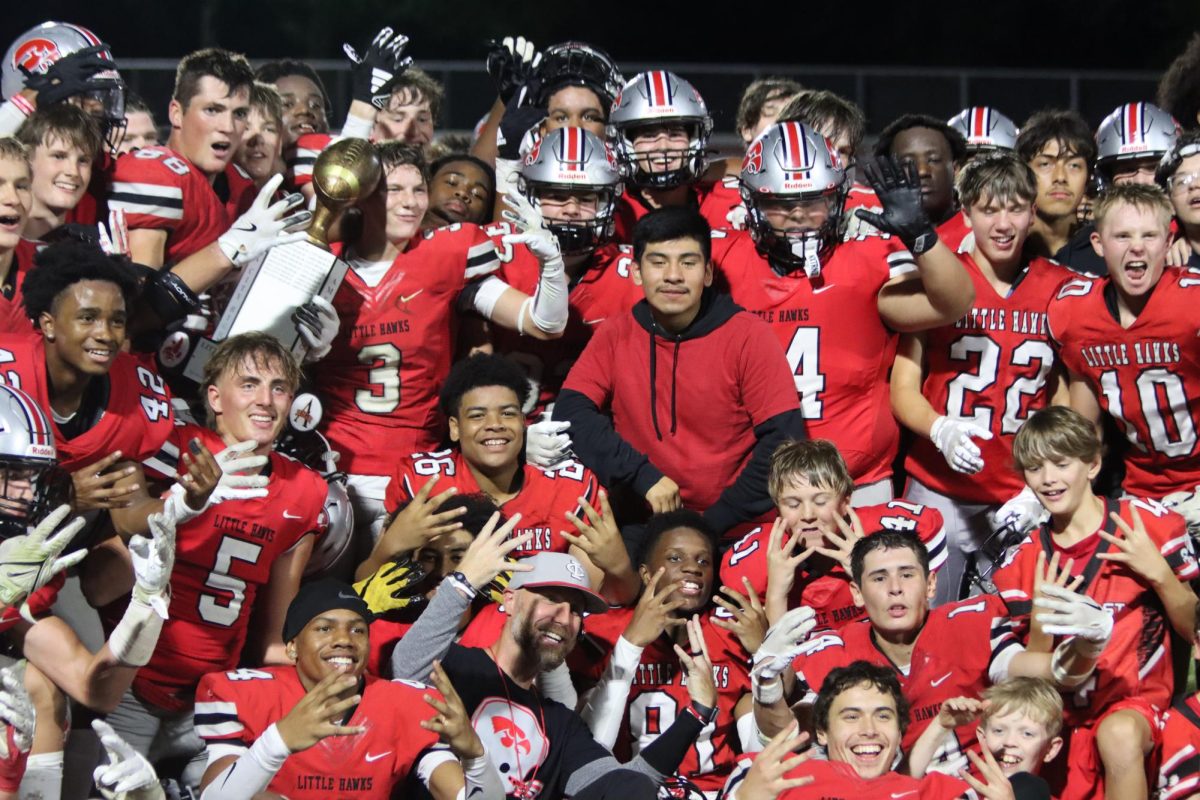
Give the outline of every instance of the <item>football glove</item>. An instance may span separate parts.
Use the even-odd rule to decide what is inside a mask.
[[[500,573],[491,581],[485,586],[483,590],[490,600],[498,604],[502,604],[504,591],[509,585],[512,579],[514,573],[510,569]],[[516,563],[513,559],[507,557],[506,561]]]
[[[43,108],[59,103],[97,88],[92,80],[98,73],[116,70],[116,63],[102,57],[101,53],[108,52],[109,48],[107,44],[98,44],[69,54],[52,63],[44,73],[33,73],[21,65],[17,65],[25,77],[25,86],[37,92],[37,105]]]
[[[88,551],[83,549],[66,556],[60,555],[78,532],[83,528],[86,521],[83,517],[76,518],[55,532],[71,513],[71,507],[65,504],[58,507],[41,521],[30,533],[13,537],[0,542],[0,608],[8,607],[43,587],[56,575],[83,559]]]
[[[265,183],[250,208],[216,241],[222,252],[236,267],[242,267],[250,263],[258,256],[275,246],[304,240],[307,236],[304,232],[312,218],[312,213],[306,209],[287,215],[305,202],[300,193],[291,193],[275,203],[271,201],[283,180],[283,174],[276,174]]]
[[[1187,523],[1187,528],[1194,541],[1200,539],[1200,486],[1190,491],[1181,491],[1168,494],[1161,501],[1162,505],[1184,517]]]
[[[1034,600],[1035,608],[1043,610],[1035,615],[1044,632],[1053,636],[1074,636],[1095,644],[1089,654],[1098,656],[1111,636],[1114,624],[1112,614],[1090,597],[1050,583],[1043,583],[1040,588],[1040,596]]]
[[[8,761],[28,753],[32,745],[35,727],[35,712],[24,686],[24,661],[19,661],[0,671],[0,723],[4,723],[4,730],[0,732],[0,760]]]
[[[380,110],[386,105],[397,82],[412,63],[412,57],[404,57],[404,51],[409,41],[408,37],[395,32],[389,27],[384,27],[375,37],[361,59],[351,44],[343,44],[343,49],[352,65],[352,99],[370,104]]]
[[[548,468],[572,457],[571,451],[572,441],[567,431],[570,426],[570,421],[557,421],[549,419],[543,419],[526,427],[526,440],[525,451],[527,460],[541,468]]]
[[[371,611],[376,614],[384,614],[391,611],[423,605],[428,601],[420,590],[427,577],[427,573],[417,564],[405,557],[384,565],[369,577],[354,584],[354,589],[367,604]]]
[[[908,163],[901,165],[893,157],[881,156],[873,163],[864,163],[864,175],[879,199],[883,209],[882,213],[873,213],[862,208],[856,209],[856,215],[879,230],[899,237],[913,256],[920,256],[936,245],[938,236],[921,203],[920,181],[915,165]]]
[[[1003,504],[993,515],[993,526],[996,530],[1007,527],[1019,533],[1023,534],[1042,521],[1048,513],[1032,489],[1027,486],[1016,495]]]
[[[167,599],[170,580],[175,555],[176,533],[174,521],[169,514],[156,513],[148,516],[151,537],[136,535],[131,538],[128,544],[135,580],[132,598],[149,606],[163,619],[167,619]]]
[[[944,416],[939,416],[931,427],[930,438],[952,469],[963,474],[974,474],[983,469],[984,464],[979,447],[973,441],[972,437],[988,440],[994,438],[992,433],[968,420]]]
[[[165,795],[155,771],[147,759],[136,751],[112,729],[108,723],[100,719],[94,719],[92,726],[107,754],[110,763],[96,767],[93,774],[94,782],[106,800],[161,800]]]
[[[340,330],[340,319],[334,307],[325,298],[315,295],[311,301],[300,306],[292,315],[292,320],[300,337],[305,341],[309,348],[304,357],[305,363],[312,363],[320,360],[330,353],[332,343]]]
[[[486,69],[494,84],[501,100],[506,106],[516,92],[526,85],[534,74],[541,62],[542,54],[538,52],[532,43],[521,36],[513,37],[509,36],[499,42],[493,41],[489,42]]]

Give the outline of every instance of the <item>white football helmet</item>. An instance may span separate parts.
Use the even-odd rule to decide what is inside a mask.
[[[625,84],[614,101],[609,120],[609,138],[614,144],[624,177],[635,186],[646,188],[667,189],[691,183],[704,174],[708,161],[707,144],[714,125],[703,98],[689,82],[664,69],[641,73]],[[680,122],[688,129],[689,143],[683,150],[663,153],[681,162],[677,168],[660,170],[646,169],[648,162],[646,155],[635,152],[633,140],[636,131],[650,126]]]
[[[966,138],[968,152],[973,154],[981,151],[998,149],[1015,150],[1017,138],[1019,131],[1012,119],[995,109],[987,106],[973,106],[963,110],[947,122],[949,126],[959,131]]]
[[[1136,102],[1121,105],[1102,121],[1096,132],[1097,150],[1096,171],[1106,178],[1111,178],[1116,164],[1122,161],[1147,158],[1161,158],[1171,150],[1179,134],[1179,125],[1169,113],[1150,103]]]

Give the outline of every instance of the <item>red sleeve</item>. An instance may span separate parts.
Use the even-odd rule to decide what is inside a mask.
[[[767,325],[747,313],[742,340],[742,351],[739,360],[742,366],[742,403],[755,427],[780,414],[799,408],[794,376],[779,341]]]
[[[1147,532],[1155,542],[1178,579],[1185,582],[1195,579],[1200,572],[1197,567],[1196,558],[1190,536],[1187,532],[1186,521],[1182,516],[1169,510],[1155,500],[1138,498],[1128,501],[1128,505],[1136,508]],[[1132,526],[1132,516],[1123,502],[1122,517]]]
[[[290,185],[296,188],[311,183],[313,166],[320,153],[334,141],[334,137],[326,133],[314,133],[301,135],[295,144],[284,152]]]
[[[155,147],[141,149],[121,156],[115,164],[108,202],[110,210],[124,210],[129,229],[171,229],[179,226],[184,214],[184,188],[191,166],[179,156],[166,148]]]
[[[254,711],[254,691],[241,691],[253,688],[261,680],[274,680],[270,672],[255,670],[239,670],[233,673],[225,672],[210,673],[201,678],[196,693],[194,725],[196,733],[208,742],[250,746],[260,734],[251,721]],[[230,679],[230,675],[246,675],[248,679],[235,681]]]
[[[464,276],[468,282],[481,279],[495,273],[500,267],[500,259],[495,246],[483,228],[479,226],[469,224],[465,226],[469,238]]]
[[[770,528],[762,525],[757,525],[736,541],[723,557],[720,572],[720,583],[744,594],[744,579],[749,580],[751,587],[761,596],[767,591],[767,568],[766,551]]]
[[[581,394],[602,410],[608,405],[612,395],[614,370],[617,362],[615,353],[618,329],[625,330],[626,320],[611,320],[607,323],[599,326],[579,357],[572,366],[563,384],[563,390],[571,390]],[[793,387],[792,393],[794,399],[796,393]]]

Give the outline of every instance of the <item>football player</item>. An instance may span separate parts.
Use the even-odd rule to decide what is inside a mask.
[[[769,77],[754,80],[743,91],[736,114],[736,125],[737,133],[747,148],[767,128],[778,120],[782,111],[796,95],[808,93],[801,84],[792,79],[780,77]],[[740,168],[740,159],[730,162],[735,176]]]
[[[1157,787],[1159,800],[1182,800],[1193,797],[1200,788],[1200,694],[1193,694],[1177,700],[1163,716],[1162,723],[1160,767],[1158,775]],[[1200,636],[1193,634],[1193,657],[1200,657]]]
[[[626,312],[644,296],[632,278],[632,249],[612,242],[616,204],[623,185],[604,140],[581,128],[566,127],[553,129],[535,144],[520,168],[520,179],[526,198],[539,210],[558,242],[570,286],[568,323],[561,340],[532,342],[509,331],[495,331],[492,338],[496,351],[508,355],[524,368],[534,391],[526,411],[532,417],[550,410],[569,369],[599,325],[609,317]],[[514,231],[510,224],[501,223],[487,229],[501,255],[500,277],[512,286],[529,294],[535,290],[540,273],[540,262],[527,247],[504,246],[501,237]],[[551,466],[557,455],[538,459],[543,466]],[[537,425],[539,433],[551,422]],[[566,441],[558,452],[570,446]]]
[[[1175,224],[1179,230],[1170,250],[1167,263],[1173,266],[1200,267],[1200,196],[1193,190],[1200,190],[1197,178],[1200,173],[1200,136],[1193,132],[1181,134],[1168,154],[1164,156],[1156,171],[1156,182],[1167,191],[1175,211]]]
[[[462,154],[443,156],[430,165],[429,207],[423,226],[427,228],[435,228],[462,222],[484,225],[492,219],[496,186],[494,170],[491,166],[473,156]]]
[[[875,237],[841,245],[841,226],[846,177],[842,164],[826,139],[799,122],[786,122],[770,127],[748,150],[742,172],[742,195],[747,208],[749,230],[713,233],[714,263],[734,302],[762,317],[784,349],[809,435],[832,440],[846,458],[858,490],[855,503],[876,504],[892,499],[891,473],[900,433],[888,409],[887,375],[894,357],[897,331],[919,330],[956,321],[969,306],[974,294],[970,279],[949,248],[941,243],[922,207],[918,182],[888,161],[878,187],[885,211],[877,224],[906,239],[908,252]]]
[[[530,297],[491,275],[499,265],[495,247],[481,228],[465,223],[423,232],[419,229],[428,207],[427,173],[420,149],[394,141],[377,148],[385,176],[376,192],[359,203],[363,218],[360,236],[341,247],[341,255],[351,266],[332,304],[341,323],[329,349],[310,351],[309,360],[321,360],[315,371],[321,377],[326,408],[325,433],[341,456],[340,467],[350,475],[349,485],[359,529],[372,531],[372,542],[382,526],[384,492],[398,455],[435,450],[442,440],[443,420],[437,404],[437,387],[450,366],[457,308],[472,308],[485,318],[538,339],[560,336],[567,319],[566,279],[556,243],[528,203],[524,203],[524,232],[508,235],[510,245],[532,243],[542,266],[536,291]]]
[[[1057,557],[1072,577],[1080,576],[1080,590],[1096,610],[1103,606],[1112,638],[1087,681],[1072,680],[1064,687],[1072,689],[1066,707],[1068,762],[1047,775],[1058,797],[1147,797],[1147,758],[1160,742],[1160,714],[1170,704],[1174,683],[1171,632],[1190,638],[1195,624],[1196,597],[1187,582],[1198,577],[1197,565],[1184,520],[1153,501],[1135,498],[1116,502],[1094,495],[1090,483],[1099,470],[1100,442],[1090,421],[1067,407],[1052,407],[1033,414],[1014,440],[1013,461],[1050,515],[1049,522],[1033,530],[992,577],[1011,617],[1023,626],[1037,597],[1041,562]],[[1040,632],[1058,636],[1063,631],[1045,626],[1028,634],[1031,648]]]
[[[0,271],[3,275],[0,285],[0,333],[27,333],[32,327],[23,307],[21,289],[25,276],[34,265],[36,243],[21,235],[33,209],[32,172],[25,147],[14,137],[0,137]]]
[[[255,80],[273,85],[280,94],[284,120],[282,131],[285,148],[293,147],[302,135],[315,133],[320,134],[329,132],[328,113],[328,96],[319,74],[306,63],[290,59],[282,59],[268,62],[259,67],[255,74]]]
[[[255,82],[251,87],[246,132],[242,143],[235,156],[235,162],[252,180],[256,189],[260,190],[270,178],[283,172],[286,168],[282,158],[283,142],[283,109],[280,95],[271,85]]]
[[[41,240],[49,232],[63,224],[85,195],[91,180],[93,166],[102,145],[100,133],[92,117],[78,107],[68,104],[56,104],[37,111],[28,118],[17,132],[16,137],[27,148],[33,176],[33,208],[26,223],[24,234],[28,239]]]
[[[1047,110],[1035,113],[1021,125],[1016,146],[1017,155],[1033,169],[1038,181],[1038,193],[1035,203],[1036,216],[1029,239],[1030,254],[1053,257],[1069,244],[1079,224],[1077,212],[1084,200],[1096,155],[1096,144],[1088,124],[1076,111]]]
[[[1200,368],[1190,310],[1200,289],[1200,273],[1164,267],[1170,236],[1171,204],[1161,188],[1134,183],[1112,186],[1096,205],[1096,230],[1092,235],[1093,245],[1108,265],[1108,277],[1094,280],[1076,279],[1064,284],[1048,309],[1048,327],[1069,374],[1070,406],[1097,423],[1105,411],[1130,443],[1125,458],[1124,491],[1134,496],[1162,499],[1181,491],[1190,497],[1170,496],[1194,530],[1200,522],[1200,511],[1191,492],[1200,482],[1200,451],[1196,433],[1200,415]]]
[[[265,791],[302,800],[316,800],[331,796],[383,800],[407,780],[419,780],[436,800],[478,796],[486,800],[502,800],[505,791],[481,738],[473,731],[460,699],[439,668],[434,674],[439,691],[418,682],[382,680],[365,672],[371,612],[350,586],[330,579],[306,585],[288,607],[283,629],[290,666],[211,673],[202,680],[197,696],[197,732],[209,742],[209,757],[201,797],[205,800],[248,800]]]
[[[712,667],[716,689],[716,705],[701,734],[701,742],[689,750],[676,773],[707,794],[720,790],[734,763],[739,735],[752,722],[748,655],[759,647],[766,625],[761,609],[734,629],[723,609],[713,604],[716,586],[716,537],[699,513],[683,510],[653,516],[647,524],[639,568],[643,589],[635,608],[612,609],[606,614],[586,617],[583,628],[586,642],[578,653],[588,661],[583,675],[597,682],[581,714],[598,740],[626,760],[652,743],[691,701],[684,671],[677,668],[676,647],[694,653],[702,649]]]
[[[692,84],[669,71],[655,70],[638,74],[626,83],[614,99],[609,120],[609,133],[626,185],[626,191],[619,200],[615,220],[615,240],[622,243],[631,243],[634,224],[652,209],[676,206],[696,207],[713,228],[725,227],[730,209],[729,194],[714,195],[711,186],[698,183],[708,168],[708,142],[714,125],[704,100]]]
[[[195,761],[184,781],[197,786],[203,768],[204,744],[193,734],[192,705],[197,683],[205,673],[235,668],[244,658],[254,664],[287,664],[279,633],[286,608],[295,596],[315,539],[325,531],[326,483],[317,473],[272,449],[285,423],[300,377],[299,365],[289,351],[268,334],[248,333],[222,340],[206,364],[201,390],[207,404],[210,428],[187,423],[176,426],[169,441],[150,463],[166,478],[182,477],[166,501],[177,521],[178,554],[173,574],[170,613],[152,659],[140,671],[131,690],[107,720],[136,751],[153,758],[180,757]],[[198,461],[219,479],[204,492],[194,487],[189,468]],[[109,581],[105,597],[90,591],[90,601],[102,606],[121,593],[119,582]],[[247,644],[252,614],[256,616],[256,633]]]
[[[554,419],[570,422],[575,454],[611,489],[618,482],[633,488],[655,514],[685,506],[703,512],[713,528],[720,532],[764,514],[772,506],[764,487],[771,453],[786,438],[803,438],[803,421],[787,361],[767,325],[713,289],[712,238],[708,224],[694,208],[672,207],[657,210],[639,221],[634,236],[635,282],[643,288],[645,300],[599,327],[570,371],[554,409]]]
[[[522,409],[530,389],[519,367],[500,355],[476,354],[454,365],[440,390],[440,406],[449,423],[450,450],[416,453],[398,462],[387,488],[385,507],[390,516],[413,504],[423,486],[436,478],[436,491],[452,489],[465,494],[484,492],[508,518],[521,516],[515,534],[531,533],[530,541],[513,552],[514,557],[528,557],[542,551],[571,552],[588,571],[592,582],[609,602],[619,606],[636,597],[641,585],[623,545],[603,554],[598,564],[559,533],[571,517],[582,520],[584,503],[599,507],[599,486],[594,475],[577,461],[566,460],[546,470],[521,462],[525,446],[525,419]],[[426,540],[412,541],[415,531],[406,514],[396,518],[355,573],[362,579],[399,554],[413,552],[430,543]]]
[[[868,618],[843,627],[839,632],[814,632],[801,647],[793,663],[798,690],[806,694],[799,709],[802,716],[810,712],[816,686],[823,686],[832,669],[862,659],[895,671],[913,712],[913,725],[904,733],[904,747],[907,751],[937,715],[945,699],[961,696],[976,697],[987,686],[1011,676],[1039,677],[1076,687],[1087,678],[1112,629],[1110,614],[1084,596],[1056,586],[1050,586],[1052,610],[1038,615],[1038,622],[1079,635],[1062,643],[1054,653],[1026,650],[1016,638],[1000,598],[990,594],[930,610],[936,579],[929,576],[927,551],[914,534],[898,531],[882,531],[858,540],[852,552],[852,591],[856,603],[865,608]],[[791,719],[782,691],[763,694],[773,681],[760,675],[764,657],[779,656],[766,645],[768,652],[756,654],[755,682],[756,712],[759,729],[772,736]],[[934,757],[930,770],[953,774],[968,764],[964,753],[976,742],[977,726],[972,719],[947,738]]]
[[[205,49],[190,54],[180,61],[169,111],[172,131],[166,146],[146,148],[121,156],[113,170],[108,207],[125,211],[132,261],[157,272],[148,282],[144,304],[165,323],[181,319],[199,306],[198,294],[212,287],[235,266],[242,266],[272,246],[304,238],[297,230],[312,217],[307,210],[284,216],[302,200],[298,194],[272,205],[282,175],[268,182],[256,197],[252,180],[233,161],[245,135],[253,74],[244,57],[217,49]]]
[[[847,465],[831,441],[818,439],[783,442],[772,455],[768,486],[778,517],[771,526],[757,525],[725,552],[720,571],[721,583],[740,592],[745,588],[764,597],[768,620],[775,624],[786,610],[803,605],[812,609],[817,626],[836,630],[864,615],[851,596],[849,555],[855,541],[852,512],[863,531],[900,530],[915,532],[929,550],[931,572],[939,569],[946,559],[945,532],[941,513],[937,509],[894,499],[880,505],[860,506],[851,511],[853,484]]]
[[[143,501],[131,507],[132,493],[145,484],[136,463],[158,451],[174,427],[168,395],[161,377],[121,350],[126,340],[127,305],[137,286],[127,259],[103,254],[96,246],[68,240],[45,247],[37,254],[36,265],[21,285],[26,316],[36,323],[34,332],[0,335],[0,379],[28,393],[50,416],[62,467],[75,475],[76,508],[108,508],[118,529],[128,534],[145,532],[146,515],[155,510]],[[126,484],[118,489],[114,484],[127,478]]]
[[[961,585],[968,561],[994,534],[991,512],[1024,489],[1024,484],[1009,468],[1012,438],[1031,412],[1054,402],[1066,404],[1068,397],[1066,378],[1050,343],[1045,311],[1061,285],[1074,274],[1045,258],[1028,258],[1022,250],[1033,221],[1037,181],[1031,169],[1010,151],[976,156],[959,173],[958,195],[974,235],[971,252],[959,255],[973,283],[975,301],[966,314],[954,323],[919,333],[902,334],[891,378],[891,406],[898,420],[916,435],[905,462],[908,479],[905,496],[909,501],[938,508],[946,521],[948,558],[939,580],[935,605],[978,593],[978,587]]]
[[[126,126],[123,136],[117,149],[117,156],[140,148],[157,146],[159,142],[159,134],[158,127],[151,110],[144,100],[138,95],[130,93],[126,100]]]

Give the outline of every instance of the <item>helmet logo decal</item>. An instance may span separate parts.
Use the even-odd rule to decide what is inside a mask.
[[[62,56],[55,42],[45,38],[32,38],[19,45],[13,54],[13,65],[33,73],[45,73],[50,66]]]
[[[763,161],[763,144],[761,138],[754,141],[750,148],[747,151],[742,164],[741,171],[751,174],[758,174],[762,171]]]
[[[675,87],[668,72],[660,70],[646,72],[643,79],[647,101],[651,107],[669,107],[673,105]]]
[[[784,171],[785,186],[790,182],[808,181],[811,171],[813,164],[813,155],[809,150],[807,138],[799,123],[791,122],[783,124],[782,150],[780,164]]]

